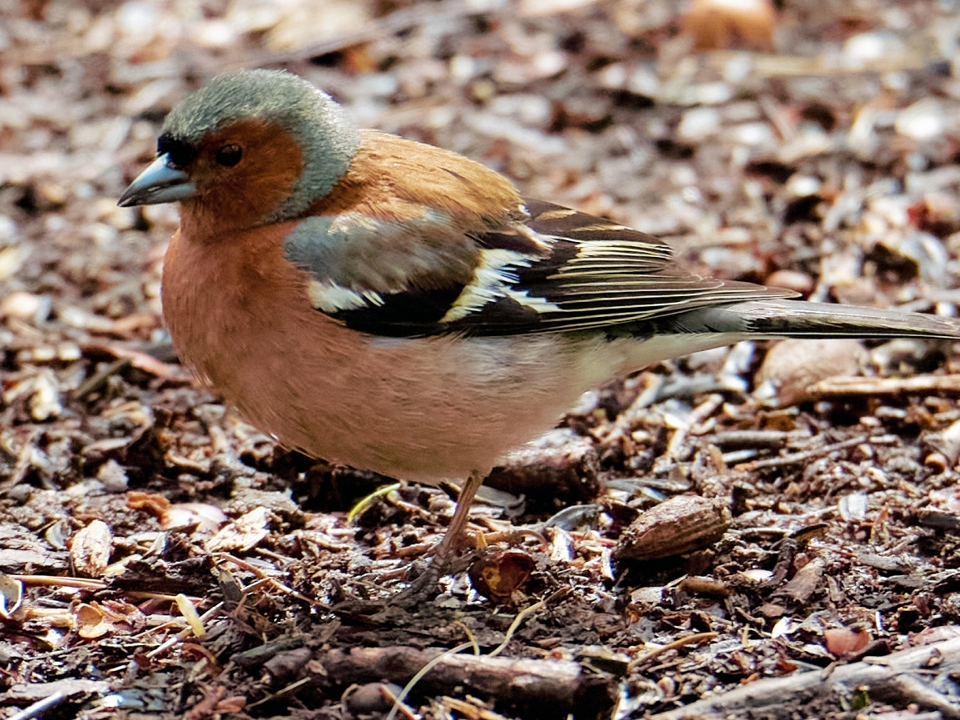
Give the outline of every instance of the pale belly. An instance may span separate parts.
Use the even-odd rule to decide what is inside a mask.
[[[228,379],[216,363],[206,362],[200,367],[254,425],[276,436],[283,443],[322,458],[399,478],[431,483],[461,479],[474,471],[489,472],[503,453],[549,430],[583,393],[617,372],[619,363],[597,343],[596,351],[561,337],[546,336],[530,339],[439,340],[372,340],[345,368],[331,370],[338,359],[292,357],[289,352],[272,353],[267,347],[246,356],[250,363],[232,364]],[[294,367],[302,369],[295,376],[315,378],[309,384],[290,378]],[[264,366],[274,370],[264,375]]]

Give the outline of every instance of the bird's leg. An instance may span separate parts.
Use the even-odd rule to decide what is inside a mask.
[[[473,471],[468,477],[460,490],[456,503],[455,512],[444,536],[433,552],[433,557],[428,570],[437,569],[437,574],[435,580],[438,580],[464,535],[469,517],[469,513],[474,499],[485,478],[480,473]]]
[[[398,596],[398,600],[417,599],[431,589],[444,574],[461,538],[464,534],[472,503],[485,478],[481,473],[475,471],[470,474],[461,488],[457,499],[455,512],[443,538],[433,551],[433,557],[424,572],[404,591]]]

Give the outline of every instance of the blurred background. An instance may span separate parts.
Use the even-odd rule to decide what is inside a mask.
[[[258,702],[292,679],[264,674],[255,682],[234,664],[232,680],[145,630],[147,614],[182,629],[169,593],[185,592],[205,610],[231,586],[210,572],[214,550],[248,554],[230,566],[244,583],[257,584],[255,633],[222,619],[212,647],[223,656],[330,617],[309,603],[382,596],[382,577],[399,582],[411,557],[424,551],[453,503],[439,490],[406,489],[371,504],[356,524],[326,510],[343,511],[384,480],[286,452],[238,418],[176,362],[160,317],[159,286],[163,250],[178,221],[176,207],[117,208],[116,197],[153,157],[160,123],[174,104],[214,74],[255,67],[289,68],[330,92],[359,123],[470,155],[510,177],[525,194],[607,217],[671,241],[682,263],[705,273],[790,287],[813,299],[957,314],[960,240],[960,82],[960,3],[955,0],[194,0],[0,0],[0,570],[28,585],[24,601],[0,636],[2,704],[21,706],[50,694],[49,686],[15,697],[9,684],[101,677],[74,697],[108,693],[110,680],[138,677],[130,659],[153,643],[167,696],[159,707],[212,705],[210,687]],[[533,465],[553,457],[539,491],[522,471],[513,478],[537,522],[569,503],[597,501],[576,533],[549,527],[550,547],[527,543],[539,563],[525,592],[537,598],[562,585],[579,589],[524,637],[526,655],[573,654],[583,645],[633,646],[671,643],[678,633],[719,631],[713,655],[668,677],[622,661],[622,708],[669,709],[709,691],[850,657],[876,644],[899,650],[913,633],[960,622],[955,538],[942,530],[960,526],[955,466],[960,455],[959,362],[945,347],[927,343],[847,343],[736,347],[664,364],[585,397],[548,448],[532,450]],[[690,491],[724,500],[739,524],[706,555],[669,573],[610,563],[618,529],[645,507]],[[324,644],[377,645],[392,620],[351,626],[358,615],[340,614],[345,625],[314,628]],[[507,625],[461,583],[426,613],[471,605],[480,642]],[[461,642],[463,627],[430,616],[413,642]],[[705,590],[664,587],[684,572],[715,577]],[[922,385],[881,385],[885,377],[933,370]],[[818,383],[835,375],[865,381],[828,392]],[[486,526],[510,530],[519,501]],[[313,708],[340,696],[335,686],[304,702]],[[69,573],[91,576],[87,585],[59,585]],[[114,581],[108,607],[90,599]],[[59,578],[43,588],[28,584],[37,573]],[[301,594],[259,583],[264,573]],[[825,717],[802,702],[794,715]],[[770,603],[771,588],[781,583],[786,593]],[[755,393],[769,379],[779,391]]]

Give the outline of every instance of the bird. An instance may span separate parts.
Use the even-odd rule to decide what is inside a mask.
[[[180,101],[164,119],[154,161],[131,182],[117,202],[123,207],[179,202],[180,225],[166,249],[162,274],[162,313],[179,356],[257,428],[306,455],[413,482],[460,484],[456,510],[420,586],[439,579],[465,532],[469,507],[483,481],[505,453],[549,431],[585,392],[658,362],[749,339],[858,337],[960,339],[960,321],[941,316],[805,301],[791,290],[699,275],[679,266],[668,243],[625,226],[553,203],[522,197],[509,178],[458,153],[355,125],[343,107],[307,80],[283,70],[250,70],[215,77]]]

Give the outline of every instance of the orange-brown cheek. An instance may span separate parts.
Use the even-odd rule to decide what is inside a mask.
[[[265,215],[275,210],[280,203],[290,195],[303,170],[303,156],[301,147],[289,134],[273,132],[268,133],[262,132],[254,134],[248,141],[247,152],[251,160],[250,166],[246,169],[244,187],[250,195],[249,202],[256,203]]]
[[[204,236],[257,226],[289,196],[303,169],[303,158],[299,144],[288,134],[264,123],[251,121],[232,126],[227,133],[209,138],[205,143],[206,151],[193,172],[199,192],[199,201],[183,207],[185,211],[193,214],[192,223],[202,229],[199,234]],[[211,159],[216,149],[232,142],[243,146],[244,158],[235,168],[222,168]]]

